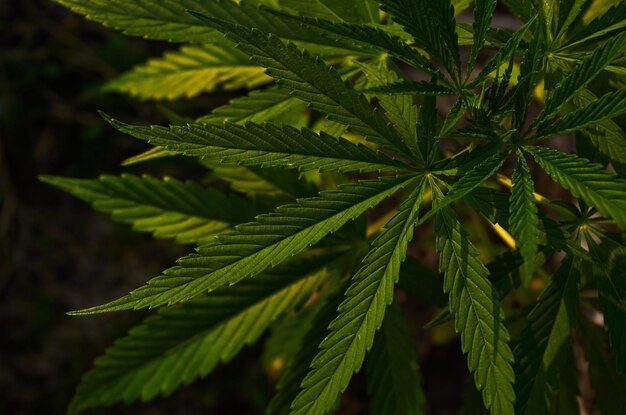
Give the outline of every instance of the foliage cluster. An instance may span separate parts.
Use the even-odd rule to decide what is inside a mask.
[[[471,26],[455,19],[473,3],[461,0],[240,0],[56,0],[80,14],[130,35],[182,43],[180,50],[146,62],[108,84],[107,88],[143,99],[173,100],[210,92],[247,89],[251,92],[194,120],[168,112],[170,127],[130,125],[102,114],[115,129],[153,145],[151,149],[123,162],[130,165],[165,157],[189,156],[208,171],[203,183],[126,174],[85,180],[46,176],[42,180],[68,191],[137,230],[195,246],[195,251],[127,295],[107,303],[71,313],[78,315],[147,308],[158,311],[108,349],[81,382],[68,412],[167,395],[233,359],[245,346],[263,339],[267,357],[283,363],[268,414],[319,415],[336,411],[354,373],[365,367],[373,414],[421,414],[426,408],[417,354],[400,302],[393,301],[397,284],[407,295],[440,311],[426,327],[433,328],[452,320],[484,407],[494,414],[578,413],[572,343],[582,344],[598,406],[606,415],[626,411],[623,376],[626,371],[626,134],[619,116],[626,113],[626,5],[621,1],[559,0],[507,0],[502,2],[521,23],[516,32],[492,27],[496,0],[475,0]],[[434,235],[440,273],[428,269],[408,252]],[[568,200],[554,200],[535,192],[535,178],[545,173],[573,196]],[[509,247],[490,258],[475,242],[475,232],[493,232]],[[564,137],[573,153],[554,148],[552,137]]]

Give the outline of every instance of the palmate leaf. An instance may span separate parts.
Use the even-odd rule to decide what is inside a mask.
[[[565,102],[586,86],[602,72],[608,64],[609,64],[626,50],[626,32],[621,35],[611,38],[594,51],[591,56],[574,67],[570,73],[558,84],[546,100],[545,104],[543,118],[549,118],[553,116]]]
[[[342,40],[355,43],[355,45],[367,48],[380,53],[385,53],[390,55],[431,75],[440,75],[439,70],[415,48],[409,45],[402,40],[385,31],[386,26],[380,27],[376,27],[369,25],[357,24],[341,22],[334,22],[322,19],[315,19],[303,17],[299,17],[283,14],[277,14],[285,19],[292,19],[313,29],[320,30],[324,33]]]
[[[437,250],[440,255],[440,271],[444,273],[444,289],[449,295],[449,308],[455,318],[455,329],[461,333],[461,344],[463,352],[468,354],[468,366],[470,371],[474,373],[475,384],[482,393],[485,405],[493,415],[502,415],[513,414],[513,403],[515,399],[513,388],[514,375],[512,366],[513,356],[508,344],[509,334],[503,323],[504,313],[499,304],[498,293],[488,279],[489,272],[479,259],[479,254],[468,238],[451,207],[447,206],[440,209],[436,217],[435,232],[437,236]]]
[[[626,229],[626,181],[617,178],[614,174],[606,172],[602,166],[588,161],[573,154],[568,154],[544,147],[527,146],[523,149],[530,153],[541,167],[556,181],[560,183],[564,188],[569,189],[574,196],[582,198],[586,203],[597,208],[601,213],[614,219],[620,228]]]
[[[399,277],[400,266],[406,255],[407,246],[413,236],[413,232],[424,190],[425,181],[423,180],[399,207],[397,213],[385,226],[385,230],[375,238],[361,265],[352,277],[342,302],[338,309],[338,315],[329,326],[330,332],[320,345],[320,350],[311,364],[311,370],[302,382],[302,390],[293,402],[291,414],[296,415],[306,414],[317,415],[327,412],[347,386],[354,372],[359,370],[367,352],[372,346],[375,334],[382,323],[387,305],[393,301],[394,286]]]
[[[378,180],[365,180],[355,184],[342,186],[338,191],[320,193],[319,197],[298,200],[298,203],[278,207],[274,213],[257,216],[256,221],[237,226],[234,231],[220,236],[217,241],[197,248],[197,253],[180,259],[177,266],[167,269],[160,275],[124,297],[106,304],[73,313],[86,314],[161,306],[185,301],[202,294],[258,274],[277,265],[321,240],[326,235],[336,231],[347,222],[357,217],[370,208],[416,180],[410,175],[399,177],[384,177]]]
[[[412,342],[408,328],[398,307],[392,304],[386,311],[384,321],[367,358],[367,368],[368,390],[372,397],[371,410],[371,415],[418,415],[425,414],[424,406],[425,398],[421,385],[421,376],[415,346]]]
[[[516,394],[515,413],[519,415],[523,414],[532,415],[546,412],[550,401],[552,389],[558,385],[560,368],[568,348],[571,344],[571,330],[576,321],[576,310],[578,302],[578,285],[580,274],[576,262],[568,256],[562,263],[551,282],[540,295],[535,306],[527,317],[528,322],[522,333],[519,346],[515,349],[516,363]]]
[[[400,24],[406,32],[410,34],[420,46],[440,59],[451,75],[458,80],[460,73],[460,59],[456,29],[456,21],[454,15],[454,9],[449,0],[382,0],[381,9],[390,14],[395,22]]]
[[[515,238],[516,244],[524,260],[523,275],[523,279],[526,286],[533,274],[535,258],[538,251],[539,228],[538,210],[535,203],[534,190],[534,184],[527,164],[523,154],[518,150],[517,159],[517,164],[512,176],[512,183],[510,201],[510,209],[511,215],[509,219],[509,223],[512,234]]]
[[[228,196],[216,190],[202,187],[192,182],[183,183],[173,178],[161,180],[145,175],[140,177],[128,174],[119,177],[104,175],[95,180],[42,176],[40,180],[58,187],[91,204],[97,210],[111,213],[113,219],[120,222],[132,224],[135,231],[150,232],[157,238],[175,238],[178,242],[200,244],[213,240],[216,235],[229,229],[236,224],[252,219],[259,212],[258,208],[244,198],[236,196]]]
[[[373,87],[368,89],[369,92],[397,95],[431,95],[436,96],[455,95],[459,93],[446,87],[429,82],[423,81],[401,81]]]
[[[85,375],[71,403],[69,413],[77,413],[89,407],[106,406],[122,401],[128,403],[140,399],[147,402],[158,395],[168,395],[182,385],[188,384],[197,378],[206,376],[221,362],[228,362],[247,345],[255,342],[279,315],[303,303],[326,278],[324,267],[326,263],[319,258],[298,261],[232,287],[219,290],[186,303],[180,307],[165,308],[155,316],[147,318],[142,324],[130,330],[128,336],[119,340],[102,356],[95,361],[95,368]]]
[[[582,108],[567,113],[566,115],[543,128],[539,128],[538,132],[533,139],[542,139],[552,136],[565,134],[573,131],[577,131],[610,118],[626,113],[626,87],[619,90],[605,94],[599,99],[590,103]]]
[[[172,126],[168,128],[156,126],[147,127],[127,125],[105,116],[106,120],[119,130],[154,145],[189,156],[198,157],[209,161],[266,167],[283,167],[296,168],[302,171],[312,170],[345,172],[408,171],[409,167],[367,147],[354,144],[348,140],[334,137],[322,132],[318,135],[312,131],[304,128],[300,130],[287,125],[279,126],[270,123],[258,124],[248,122],[243,126],[227,122],[220,124],[190,124],[186,126]]]
[[[245,52],[249,54],[252,61],[267,68],[267,74],[277,79],[279,84],[291,90],[293,95],[308,103],[313,108],[327,114],[329,119],[348,126],[349,131],[362,136],[374,142],[405,155],[410,155],[410,152],[400,138],[386,122],[380,114],[372,108],[363,95],[347,84],[333,68],[327,67],[325,63],[305,50],[301,50],[291,43],[286,44],[273,35],[267,35],[257,30],[202,16],[197,17],[204,22],[223,32]]]
[[[107,89],[125,93],[144,99],[162,99],[173,100],[181,97],[190,98],[204,92],[211,92],[217,90],[234,90],[246,88],[253,89],[272,80],[264,74],[262,67],[250,64],[248,57],[231,46],[204,45],[202,46],[184,46],[177,52],[166,52],[162,58],[148,60],[146,64],[138,66],[107,84]]]

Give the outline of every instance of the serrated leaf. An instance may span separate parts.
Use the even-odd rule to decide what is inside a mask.
[[[610,39],[597,48],[589,58],[584,60],[573,68],[554,89],[548,96],[546,100],[543,117],[547,119],[553,116],[565,102],[589,84],[593,80],[616,58],[626,49],[626,33],[623,34]]]
[[[231,100],[228,104],[218,107],[211,112],[211,114],[198,118],[197,122],[221,123],[224,121],[229,121],[241,124],[249,121],[258,123],[280,119],[288,113],[299,112],[304,112],[307,105],[300,100],[291,96],[289,90],[277,87],[272,87],[267,89],[251,91],[248,95]]]
[[[196,0],[141,0],[130,2],[126,0],[111,0],[104,2],[97,0],[54,0],[78,13],[109,27],[120,30],[125,34],[133,36],[140,36],[151,39],[159,39],[180,42],[202,42],[206,43],[219,42],[220,37],[219,33],[202,25],[185,11],[192,10],[210,12],[211,5],[205,2]]]
[[[568,154],[544,147],[527,146],[523,148],[532,155],[537,162],[551,177],[565,188],[570,190],[572,194],[583,199],[591,206],[595,207],[603,214],[614,219],[622,229],[626,229],[626,181],[617,178],[614,174],[606,172],[601,165],[590,162],[573,154]]]
[[[465,114],[468,108],[466,100],[462,97],[459,97],[455,104],[451,107],[445,119],[441,129],[439,133],[440,136],[445,136],[459,121]]]
[[[441,209],[462,198],[471,192],[496,173],[504,163],[509,153],[502,154],[496,153],[476,165],[463,176],[456,181],[450,188],[447,194],[425,215],[420,219],[420,223],[435,215]]]
[[[256,30],[201,16],[197,16],[204,22],[223,32],[245,52],[249,54],[252,61],[267,68],[267,74],[277,79],[279,84],[291,90],[293,95],[308,103],[315,109],[327,114],[329,119],[347,125],[350,131],[405,155],[409,156],[410,152],[400,138],[385,122],[381,115],[371,107],[363,95],[359,93],[346,83],[333,68],[327,67],[325,63],[308,52],[299,49],[291,43],[286,44],[273,35],[267,35]]]
[[[208,374],[220,363],[227,363],[247,345],[255,342],[278,316],[304,302],[325,279],[324,262],[314,259],[287,266],[238,285],[220,290],[193,300],[180,307],[164,308],[157,316],[149,317],[139,326],[132,328],[127,337],[120,339],[95,361],[95,368],[86,374],[78,388],[70,406],[69,413],[74,414],[90,407],[107,406],[122,401],[128,403],[140,399],[144,401],[150,400],[159,395],[168,395],[178,388]]]
[[[372,346],[375,334],[382,323],[386,307],[393,299],[394,286],[399,277],[400,266],[406,255],[407,246],[413,235],[414,228],[423,194],[425,182],[421,178],[422,182],[399,207],[397,213],[389,222],[382,233],[376,237],[358,269],[352,277],[342,302],[338,309],[338,315],[329,326],[330,332],[320,345],[320,350],[311,365],[311,370],[301,384],[302,390],[293,402],[291,407],[293,415],[309,414],[321,414],[330,409],[339,395],[345,390],[354,372],[359,370],[367,352]]]
[[[479,259],[479,254],[471,243],[451,207],[447,206],[440,209],[436,217],[435,232],[437,236],[437,250],[440,254],[439,266],[444,275],[444,289],[449,295],[449,308],[454,316],[456,330],[461,332],[461,344],[463,352],[468,354],[468,368],[474,375],[475,384],[482,393],[485,405],[493,415],[502,415],[513,414],[513,403],[515,399],[513,388],[514,375],[512,366],[513,356],[508,344],[509,338],[508,332],[503,323],[504,313],[499,304],[498,293],[488,279],[489,272]]]
[[[614,168],[619,172],[624,170],[623,166],[626,166],[626,132],[612,120],[605,120],[602,122],[582,129],[580,133],[589,139],[593,146],[604,156],[611,160]],[[571,101],[578,107],[581,108],[598,99],[593,93],[586,89],[579,92]]]
[[[523,154],[518,151],[517,160],[517,164],[512,176],[512,183],[510,201],[510,209],[511,215],[509,219],[510,228],[513,236],[515,237],[516,244],[524,260],[523,275],[524,284],[527,286],[534,271],[534,264],[536,255],[538,251],[538,241],[539,235],[538,222],[538,210],[535,203],[533,179]]]
[[[113,219],[120,222],[132,224],[134,230],[141,232],[149,232],[158,238],[175,238],[178,242],[200,244],[212,241],[216,235],[229,229],[236,224],[253,218],[259,212],[258,208],[244,198],[226,195],[213,189],[202,187],[192,182],[184,183],[172,178],[159,179],[146,175],[140,177],[124,173],[121,177],[104,175],[95,180],[42,176],[40,180],[58,187],[91,204],[96,210],[111,213]]]
[[[159,276],[150,280],[147,284],[110,303],[76,312],[73,314],[88,314],[169,305],[185,301],[202,294],[259,274],[277,265],[321,240],[325,235],[337,231],[340,227],[399,190],[415,181],[413,176],[384,177],[379,180],[365,180],[355,184],[342,186],[338,191],[320,193],[319,197],[298,200],[298,203],[278,207],[274,213],[257,216],[256,221],[237,226],[234,231],[220,236],[216,242],[197,247],[197,253],[179,259],[177,266],[167,269]]]
[[[417,109],[413,103],[412,98],[407,96],[389,96],[383,95],[379,97],[379,102],[384,111],[385,116],[389,119],[399,133],[401,134],[408,146],[415,155],[419,154],[417,147],[417,136],[416,132],[417,114]],[[367,87],[373,87],[398,80],[398,76],[393,70],[389,68],[387,60],[381,60],[377,66],[358,62],[353,63],[361,69],[367,78]]]
[[[379,93],[395,95],[395,94],[402,95],[432,95],[436,96],[455,95],[458,93],[446,87],[429,82],[423,81],[401,81],[369,88],[367,92]]]
[[[250,64],[248,57],[231,46],[203,45],[201,46],[183,46],[178,52],[166,52],[162,58],[152,59],[145,64],[136,67],[106,85],[106,89],[126,93],[144,99],[161,99],[174,100],[182,97],[191,98],[201,93],[222,90],[252,89],[272,80],[265,75],[262,67]]]
[[[382,326],[367,357],[367,370],[368,390],[372,398],[370,414],[375,415],[418,415],[425,414],[425,397],[421,385],[422,380],[415,347],[411,339],[410,333],[398,307],[393,303],[387,310]]]
[[[312,29],[319,30],[335,38],[354,43],[358,46],[367,48],[380,53],[386,53],[415,67],[420,69],[426,73],[432,75],[440,74],[439,70],[425,57],[415,48],[412,47],[402,40],[387,32],[388,26],[377,27],[371,25],[355,24],[343,22],[334,22],[322,19],[313,19],[309,18],[292,16],[280,13],[279,16],[285,19],[292,19]]]
[[[489,30],[492,18],[497,4],[497,0],[476,0],[474,12],[473,35],[473,42],[468,64],[468,73],[473,68],[479,53],[485,42],[486,37]]]
[[[208,2],[204,0],[109,0],[105,2],[98,0],[54,0],[59,3],[108,27],[122,30],[124,34],[152,39],[209,44],[221,44],[225,41],[219,32],[199,22],[189,11],[228,21],[234,24],[240,24],[258,28],[275,34],[283,38],[306,43],[311,49],[315,49],[318,53],[332,54],[342,54],[351,49],[350,45],[328,39],[317,33],[301,31],[299,25],[280,21],[272,14],[258,7],[258,2],[243,0],[236,2],[229,0],[212,0]],[[357,48],[352,48],[351,54],[363,53]]]
[[[578,303],[578,286],[580,275],[577,265],[573,259],[568,256],[562,263],[551,282],[540,295],[532,311],[528,314],[526,327],[523,329],[519,346],[515,349],[516,363],[516,394],[515,413],[532,415],[547,412],[553,388],[558,385],[560,369],[568,349],[571,345],[571,331],[575,323]]]
[[[538,132],[533,139],[542,139],[552,136],[565,134],[573,131],[577,131],[610,118],[626,113],[626,87],[619,90],[605,94],[599,99],[590,103],[582,108],[570,112],[543,128],[539,128]]]
[[[326,19],[332,21],[343,21],[359,23],[359,22],[370,23],[375,23],[379,21],[378,8],[375,0],[346,0],[339,2],[331,0],[280,0],[281,6],[293,9],[305,16]]]
[[[581,30],[575,32],[569,41],[567,47],[576,45],[580,43],[588,41],[604,35],[612,31],[622,29],[626,23],[626,4],[622,3],[614,6],[609,9],[601,16],[595,19]]]
[[[260,168],[202,161],[203,165],[211,169],[211,179],[228,182],[232,190],[243,193],[253,200],[272,206],[295,202],[298,197],[309,197],[317,195],[318,189],[295,171],[276,168]]]
[[[198,157],[211,162],[220,162],[250,166],[295,168],[304,171],[314,170],[318,171],[357,172],[410,171],[409,167],[367,147],[354,144],[346,139],[334,137],[322,132],[318,135],[308,129],[299,130],[288,125],[279,126],[271,123],[258,124],[250,122],[240,125],[228,122],[220,124],[189,124],[185,126],[172,126],[168,128],[156,126],[147,127],[126,125],[105,115],[105,119],[120,131],[158,146],[187,156]]]
[[[454,8],[449,0],[382,0],[381,9],[391,15],[395,22],[399,23],[405,31],[411,35],[420,46],[440,59],[450,74],[458,80],[460,73],[460,58],[458,44],[458,38],[456,30],[456,21],[454,15]]]
[[[312,323],[305,334],[300,340],[300,346],[293,359],[284,370],[276,386],[277,392],[268,405],[266,412],[267,415],[288,415],[290,412],[290,407],[291,403],[296,397],[300,391],[300,384],[307,374],[311,363],[318,351],[318,346],[323,340],[327,334],[327,327],[336,315],[337,308],[342,300],[342,292],[337,293],[333,292],[322,299],[319,303],[315,305],[316,308]]]

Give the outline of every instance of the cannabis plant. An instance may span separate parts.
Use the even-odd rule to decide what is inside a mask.
[[[430,311],[429,331],[453,324],[483,406],[493,414],[578,413],[578,403],[597,406],[605,415],[625,412],[626,332],[626,123],[618,117],[626,112],[626,4],[619,0],[505,0],[501,7],[517,17],[517,30],[491,27],[497,1],[436,0],[106,0],[56,0],[80,14],[129,35],[184,44],[179,49],[141,65],[109,83],[107,89],[150,100],[176,100],[214,91],[250,91],[194,120],[168,111],[170,127],[130,125],[102,113],[109,125],[154,147],[124,162],[125,166],[165,157],[189,157],[205,169],[202,183],[128,174],[87,179],[44,176],[42,180],[67,191],[138,230],[193,246],[195,251],[124,297],[70,314],[80,315],[150,308],[156,312],[106,351],[80,383],[68,412],[165,396],[229,362],[245,347],[261,340],[279,376],[267,414],[322,414],[340,411],[340,398],[356,372],[365,371],[372,414],[421,414],[427,409],[414,338],[421,329],[407,304],[420,303]],[[575,377],[587,361],[590,367],[582,375],[595,391],[595,403],[580,401]],[[428,264],[438,254],[438,271]]]

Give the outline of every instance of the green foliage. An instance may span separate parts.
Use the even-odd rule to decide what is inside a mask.
[[[606,413],[623,409],[622,400],[609,401],[608,392],[621,393],[626,364],[626,287],[623,274],[626,245],[626,119],[626,35],[626,8],[620,2],[554,1],[508,0],[500,2],[524,24],[515,32],[493,28],[500,9],[496,0],[476,0],[471,25],[457,22],[456,16],[473,2],[442,0],[329,1],[325,0],[231,0],[137,1],[57,0],[80,14],[130,35],[182,43],[180,49],[142,64],[108,83],[106,88],[145,100],[178,100],[221,91],[237,91],[237,97],[199,117],[186,118],[164,110],[173,126],[138,126],[102,115],[116,129],[153,147],[122,162],[129,170],[140,173],[143,163],[157,159],[175,176],[192,164],[197,182],[124,173],[92,180],[42,176],[42,180],[69,192],[138,231],[194,245],[195,251],[123,297],[70,314],[88,314],[147,308],[158,310],[101,356],[79,386],[69,412],[168,395],[232,360],[244,347],[258,342],[269,329],[264,358],[278,363],[276,391],[266,413],[321,415],[339,410],[342,394],[359,393],[349,385],[364,363],[372,414],[424,414],[428,406],[428,372],[421,373],[416,346],[416,320],[429,321],[425,330],[442,330],[450,319],[458,336],[447,333],[447,342],[458,338],[474,381],[461,413],[522,414],[570,413],[578,409],[573,346],[584,349],[600,409]],[[549,188],[535,177],[540,169],[560,185]],[[603,312],[606,330],[586,318]],[[430,262],[439,254],[438,272]]]

